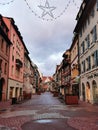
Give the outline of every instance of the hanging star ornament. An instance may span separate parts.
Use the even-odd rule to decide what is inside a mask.
[[[52,11],[56,9],[56,7],[50,7],[48,0],[46,0],[45,6],[40,5],[39,7],[38,5],[39,8],[43,10],[42,17],[47,16],[45,15],[50,15],[53,19],[54,17],[54,16],[52,12]]]

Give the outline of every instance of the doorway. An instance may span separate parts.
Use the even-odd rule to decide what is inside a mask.
[[[85,86],[83,82],[82,84],[82,91],[83,101],[85,101]]]
[[[3,90],[4,80],[2,77],[0,80],[0,101],[2,101],[2,94]]]
[[[91,101],[91,97],[90,86],[89,82],[87,82],[86,85],[86,92],[87,102],[90,102]]]
[[[92,83],[93,93],[93,97],[94,103],[98,103],[98,89],[97,84],[95,80],[94,79]]]

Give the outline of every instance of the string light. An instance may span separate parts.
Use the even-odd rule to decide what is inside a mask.
[[[75,1],[76,0],[73,0],[74,5],[79,9],[80,8]],[[82,2],[83,0],[80,1]]]
[[[16,0],[11,0],[7,2],[3,2],[1,3],[0,1],[0,5],[7,5],[14,2]]]
[[[75,0],[70,0],[68,2],[62,12],[57,16],[49,19],[50,18],[46,18],[41,16],[34,11],[27,0],[24,0],[29,9],[30,11],[31,9],[31,11],[34,15],[40,19],[48,21],[52,21],[58,19],[59,18],[65,13],[69,6],[71,2],[72,1],[77,8],[79,9],[79,7],[76,2]],[[14,2],[16,0],[10,0],[7,2],[0,2],[0,5],[7,5]],[[83,0],[81,0],[81,1],[82,1]],[[41,2],[40,3],[41,5]]]
[[[71,0],[69,0],[66,6],[62,12],[57,16],[49,19],[47,18],[43,18],[45,17],[40,16],[36,13],[35,12],[31,7],[28,2],[27,0],[24,0],[26,3],[28,7],[34,15],[43,20],[50,21],[56,20],[57,19],[61,17],[65,12],[69,6],[71,2]]]

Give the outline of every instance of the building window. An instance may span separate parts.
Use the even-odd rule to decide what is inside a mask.
[[[85,49],[84,40],[81,45],[81,54],[84,53]]]
[[[85,72],[85,60],[83,63],[83,72]]]
[[[80,32],[80,37],[82,37],[82,28]]]
[[[82,61],[81,68],[83,74],[85,71],[85,61]]]
[[[6,53],[8,56],[8,52],[9,48],[8,44],[6,44]]]
[[[90,17],[88,15],[87,22],[89,26],[90,23]]]
[[[95,13],[94,7],[91,11],[91,16],[94,17]]]
[[[13,34],[13,44],[15,41],[15,34]]]
[[[88,34],[85,40],[86,42],[86,47],[89,48],[90,44],[90,38]]]
[[[92,58],[92,63],[93,61],[92,65],[92,68],[96,68],[94,67],[98,66],[98,50],[97,50],[93,53]]]
[[[12,64],[11,73],[13,76],[14,74],[14,66]]]
[[[4,72],[6,75],[7,71],[7,63],[5,63]]]
[[[14,61],[14,48],[13,46],[12,55],[12,61]]]
[[[1,44],[1,49],[3,52],[4,44],[4,39],[2,39]]]
[[[97,39],[97,33],[96,26],[94,26],[93,30],[91,32],[92,39],[92,43],[96,41]]]
[[[2,60],[0,58],[0,71],[2,68]]]
[[[87,71],[91,69],[91,57],[90,56],[86,59],[87,61]]]

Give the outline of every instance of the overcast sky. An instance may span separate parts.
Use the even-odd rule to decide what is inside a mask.
[[[46,5],[46,0],[0,0],[0,13],[5,16],[10,17],[11,17],[15,20],[15,24],[17,25],[25,43],[27,48],[28,49],[30,53],[30,57],[32,60],[38,67],[42,74],[46,76],[50,76],[54,74],[55,72],[56,65],[61,63],[63,53],[67,50],[66,49],[70,48],[71,42],[72,44],[73,31],[75,27],[76,21],[75,19],[80,6],[82,0],[47,0],[48,5],[47,3]],[[44,9],[46,9],[47,5],[48,7],[48,11]]]

